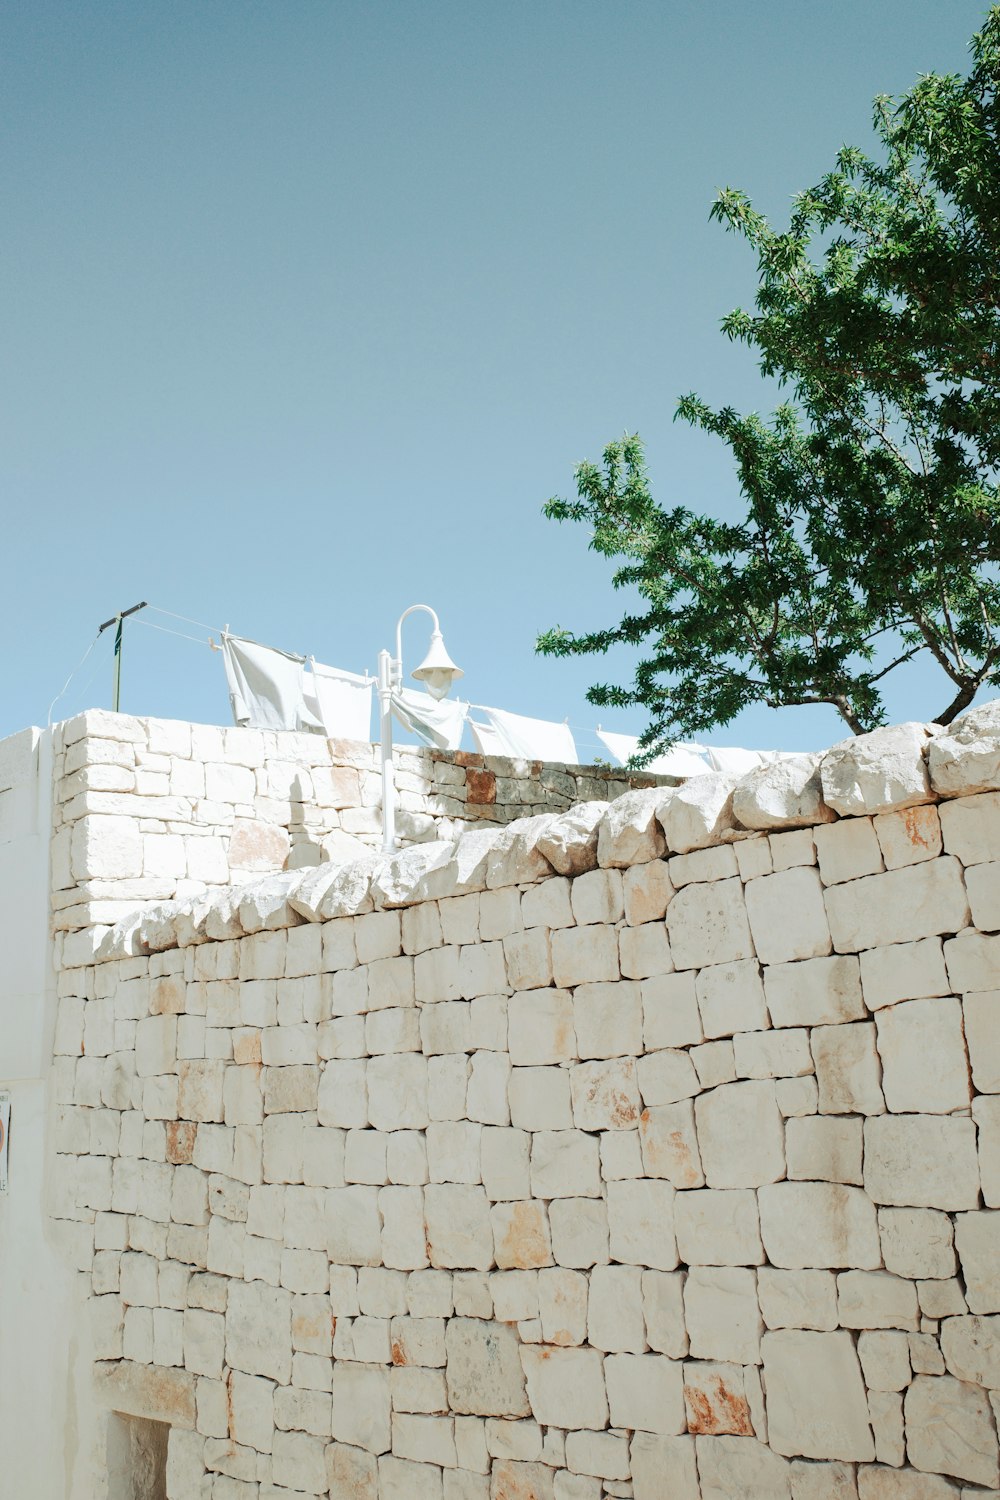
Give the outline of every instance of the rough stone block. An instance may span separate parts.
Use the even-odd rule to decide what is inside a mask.
[[[772,1265],[791,1269],[824,1268],[876,1269],[882,1263],[875,1207],[861,1188],[821,1182],[784,1182],[762,1187],[758,1194],[762,1242]]]
[[[823,889],[818,871],[795,868],[749,881],[746,887],[746,907],[756,952],[764,964],[775,964],[827,955],[833,946],[823,900]]]
[[[882,1086],[887,1108],[892,1112],[948,1113],[969,1107],[971,1098],[968,1060],[966,1055],[961,1002],[955,997],[943,997],[908,1001],[880,1011],[877,1019],[878,1049],[882,1067]]]
[[[682,1371],[677,1363],[657,1354],[638,1354],[620,1353],[610,1355],[605,1361],[605,1377],[611,1422],[614,1427],[677,1436],[684,1432],[686,1424]]]
[[[934,937],[913,942],[866,950],[860,954],[860,966],[865,1003],[873,1011],[885,1005],[892,1005],[902,1000],[949,994],[951,987],[946,970],[941,939]]]
[[[656,814],[673,796],[673,789],[653,788],[625,793],[610,803],[598,827],[598,861],[601,866],[623,868],[644,863],[660,858],[667,846]]]
[[[450,1409],[455,1412],[482,1416],[525,1417],[530,1412],[516,1331],[501,1324],[457,1316],[448,1322],[446,1330],[446,1374]]]
[[[770,1446],[778,1453],[792,1456],[866,1462],[876,1457],[870,1426],[865,1387],[853,1342],[849,1333],[782,1330],[765,1334],[761,1342],[768,1395],[768,1430]]]
[[[604,1430],[609,1418],[603,1368],[604,1358],[597,1350],[522,1345],[520,1351],[532,1416],[541,1424],[572,1430]]]
[[[811,1042],[819,1092],[819,1108],[823,1114],[881,1114],[885,1109],[874,1023],[856,1022],[847,1025],[817,1026],[812,1031]]]
[[[852,954],[808,959],[802,962],[770,965],[764,971],[764,986],[769,1014],[774,1027],[832,1025],[864,1018],[866,1014],[858,960]]]
[[[959,1213],[955,1221],[955,1242],[966,1286],[966,1301],[971,1312],[979,1314],[1000,1313],[1000,1212]]]
[[[567,990],[550,988],[513,994],[508,1005],[509,1050],[511,1062],[518,1066],[555,1064],[578,1056],[574,1028],[574,999]],[[596,985],[581,988],[601,988]]]
[[[765,996],[758,963],[752,959],[720,964],[702,968],[695,978],[694,985],[704,1035],[710,1038],[731,1036],[735,1033],[763,1029],[769,1025]]]
[[[679,787],[659,811],[658,816],[666,838],[666,843],[671,853],[682,854],[715,844],[723,833],[735,827],[733,808],[733,794],[739,778],[728,774],[710,773],[691,778]]]
[[[949,1211],[975,1208],[978,1204],[980,1182],[973,1120],[956,1117],[912,1115],[886,1115],[866,1120],[864,1171],[866,1193],[873,1202],[884,1205],[938,1208]]]
[[[907,1451],[911,1463],[918,1469],[948,1475],[996,1489],[1000,1483],[1000,1471],[995,1423],[986,1391],[948,1376],[934,1377],[916,1376],[904,1399]]]
[[[887,812],[928,802],[934,798],[924,757],[930,733],[925,725],[912,722],[883,728],[841,742],[826,753],[820,766],[824,797],[831,808],[844,817]]]
[[[718,1087],[695,1100],[695,1114],[703,1169],[709,1188],[748,1188],[778,1181],[785,1173],[784,1134],[782,1119],[776,1102],[773,1082],[761,1080],[735,1083]]]
[[[754,952],[741,881],[737,878],[706,884],[694,884],[685,887],[675,895],[667,910],[666,921],[674,966],[678,969],[696,968],[751,958]]]
[[[689,1269],[684,1289],[685,1316],[692,1357],[741,1364],[756,1364],[760,1362],[760,1339],[763,1326],[758,1305],[755,1272],[745,1268],[696,1266]]]
[[[884,866],[882,853],[872,820],[868,818],[851,818],[814,829],[816,849],[822,881],[825,887],[883,871]]]
[[[788,757],[756,768],[744,775],[736,785],[733,796],[733,813],[738,823],[749,829],[776,829],[809,826],[833,821],[836,815],[825,805],[819,770],[821,756],[817,754],[805,754]]]
[[[945,856],[927,863],[909,866],[827,889],[826,900],[834,946],[838,952],[852,952],[944,934],[957,933],[969,923],[969,908],[959,863],[952,856]]]

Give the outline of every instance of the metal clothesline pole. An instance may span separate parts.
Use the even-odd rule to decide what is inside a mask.
[[[98,637],[112,625],[116,626],[113,658],[114,664],[112,711],[118,712],[120,708],[121,664],[124,619],[147,607],[147,601],[141,601],[135,605],[118,613],[100,625],[98,629]]]

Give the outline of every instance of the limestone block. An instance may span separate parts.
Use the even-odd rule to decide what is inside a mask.
[[[334,1364],[332,1374],[332,1435],[335,1441],[348,1444],[374,1454],[383,1454],[391,1447],[391,1431],[389,1371],[378,1366],[337,1360]]]
[[[584,1062],[571,1068],[569,1074],[572,1097],[573,1122],[578,1130],[630,1129],[635,1126],[639,1118],[641,1105],[637,1082],[636,1063],[632,1057],[601,1061]]]
[[[688,972],[655,976],[641,982],[639,987],[642,1001],[643,1037],[645,1047],[650,1050],[666,1047],[681,1047],[702,1041],[704,1034],[696,994],[694,972]]]
[[[836,1328],[838,1323],[836,1280],[830,1271],[813,1269],[784,1270],[763,1266],[758,1273],[758,1299],[764,1323],[769,1328],[791,1328],[824,1331]]]
[[[975,1125],[971,1119],[927,1115],[885,1115],[865,1121],[864,1177],[866,1194],[876,1203],[892,1206],[937,1208],[949,1211],[976,1208],[979,1196],[979,1172],[975,1144]]]
[[[767,1028],[769,1023],[763,985],[758,963],[753,959],[715,965],[701,969],[695,980],[695,990],[705,1037],[731,1036],[736,1033]]]
[[[554,1261],[560,1266],[585,1269],[595,1264],[608,1262],[609,1256],[609,1233],[607,1208],[603,1200],[583,1199],[554,1200],[548,1209]]]
[[[684,1433],[686,1425],[682,1372],[678,1363],[658,1354],[614,1353],[605,1360],[605,1376],[611,1424],[615,1427],[671,1435]]]
[[[530,1197],[530,1135],[521,1129],[496,1127],[483,1129],[481,1141],[481,1174],[487,1195],[491,1201],[509,1201]]]
[[[880,1011],[877,1018],[878,1048],[883,1071],[882,1085],[887,1108],[895,1112],[947,1113],[969,1107],[971,1099],[968,1062],[965,1049],[961,1002],[954,996],[908,1001]]]
[[[761,1234],[765,1250],[772,1265],[789,1269],[824,1268],[876,1269],[882,1263],[875,1206],[860,1188],[825,1182],[784,1182],[762,1187],[758,1194]]]
[[[608,803],[596,801],[578,803],[554,818],[538,840],[538,850],[558,874],[566,876],[577,875],[596,867],[599,825],[608,809]]]
[[[676,855],[667,862],[671,879],[677,888],[690,883],[717,880],[733,877],[741,873],[733,845],[723,844],[682,855]]]
[[[286,1385],[291,1379],[291,1299],[288,1291],[233,1279],[230,1283],[226,1315],[226,1362],[232,1368],[248,1374],[262,1375]]]
[[[531,1190],[534,1197],[545,1198],[601,1196],[601,1176],[598,1140],[593,1136],[575,1131],[536,1132],[532,1138],[531,1159]]]
[[[542,989],[513,994],[508,1005],[508,1044],[511,1062],[519,1066],[554,1064],[575,1058],[578,1054],[575,1042],[573,997],[566,989]]]
[[[818,1084],[820,1112],[826,1114],[862,1114],[870,1116],[881,1114],[885,1107],[881,1084],[881,1074],[874,1023],[856,1022],[847,1025],[817,1026],[812,1029],[811,1044]]]
[[[647,1106],[665,1105],[689,1098],[700,1092],[701,1086],[690,1059],[685,1051],[667,1049],[650,1053],[638,1059],[636,1066],[636,1075],[643,1104]]]
[[[875,830],[887,868],[893,869],[936,858],[942,851],[942,828],[937,806],[922,806],[895,813],[880,815],[874,819]]]
[[[667,863],[663,860],[655,860],[625,869],[623,880],[623,893],[626,922],[630,925],[640,925],[662,919],[673,896],[674,889]]]
[[[735,1068],[738,1078],[792,1078],[812,1074],[813,1062],[809,1047],[809,1032],[804,1028],[788,1028],[781,1030],[760,1031],[736,1035],[733,1039]]]
[[[919,1324],[916,1290],[912,1282],[885,1271],[851,1271],[838,1276],[838,1303],[841,1326],[846,1328],[899,1329],[916,1332]]]
[[[536,927],[513,933],[503,940],[504,954],[509,984],[517,992],[548,986],[552,981],[552,963],[550,934],[545,928]],[[545,889],[543,885],[534,889]]]
[[[830,953],[832,946],[819,873],[814,869],[795,868],[750,881],[746,887],[746,908],[755,949],[763,964],[777,964],[799,959],[808,959]],[[835,886],[834,892],[847,888]]]
[[[553,969],[556,984],[565,988],[596,981],[614,981],[620,977],[617,932],[612,926],[591,925],[585,927],[561,929],[553,932],[551,940]]]
[[[666,845],[656,813],[668,804],[673,794],[673,788],[653,788],[627,792],[610,803],[598,826],[598,861],[601,866],[622,868],[647,863],[662,856]]]
[[[666,1437],[645,1432],[635,1432],[630,1445],[631,1468],[635,1500],[661,1500],[665,1493],[673,1500],[700,1500],[701,1495],[696,1465],[694,1439],[689,1436]]]
[[[558,1267],[552,1267],[538,1271],[538,1298],[543,1342],[563,1346],[576,1346],[585,1342],[587,1336],[588,1278],[579,1272]]]
[[[952,989],[958,992],[996,990],[1000,981],[1000,937],[967,931],[944,945],[945,960]]]
[[[851,954],[808,959],[802,962],[769,965],[764,971],[764,989],[772,1024],[776,1027],[833,1025],[862,1018],[866,1015],[858,959]]]
[[[842,817],[886,812],[913,806],[934,800],[924,756],[930,733],[925,725],[912,722],[887,727],[843,741],[825,753],[821,763],[821,778],[826,802]]]
[[[949,1373],[961,1380],[996,1390],[1000,1388],[1000,1320],[996,1317],[960,1316],[946,1319],[941,1326],[941,1350]]]
[[[606,1352],[644,1353],[646,1348],[643,1311],[642,1272],[638,1266],[609,1265],[595,1267],[590,1276],[587,1321],[587,1339],[591,1346]]]
[[[101,880],[121,880],[140,877],[143,872],[143,842],[138,819],[93,813],[80,818],[73,824],[71,847],[71,870],[74,881]]]
[[[965,1034],[968,1046],[973,1080],[978,1091],[993,1094],[1000,1093],[1000,989],[966,994],[963,1004]]]
[[[470,1119],[484,1124],[505,1125],[510,1123],[508,1092],[513,1096],[513,1075],[509,1057],[498,1052],[478,1051],[471,1056],[467,1098],[467,1112]],[[558,1116],[555,1126],[541,1128],[559,1128],[561,1124],[570,1122],[568,1100],[564,1100],[566,1114]]]
[[[865,1003],[872,1012],[884,1005],[892,1005],[901,1000],[949,994],[951,987],[945,967],[941,938],[933,937],[910,943],[898,944],[867,950],[860,954],[860,966]]]
[[[494,1263],[493,1237],[489,1205],[484,1189],[480,1186],[451,1184],[429,1184],[424,1193],[428,1248],[432,1265],[441,1268],[489,1269]]]
[[[274,1401],[275,1385],[273,1381],[233,1371],[228,1380],[228,1403],[232,1431],[226,1434],[242,1445],[253,1448],[260,1453],[272,1453],[275,1424]]]
[[[175,1015],[147,1016],[137,1023],[135,1038],[135,1052],[136,1072],[140,1078],[155,1076],[172,1072],[176,1065],[176,1042],[177,1020]]]
[[[533,1269],[552,1264],[551,1240],[545,1205],[537,1201],[503,1202],[495,1204],[489,1210],[492,1229],[496,1264],[502,1269]]]
[[[966,1300],[971,1313],[1000,1313],[1000,1212],[960,1213],[955,1221],[955,1242],[966,1285]]]
[[[710,1188],[745,1188],[775,1182],[785,1174],[784,1129],[775,1098],[774,1083],[767,1081],[750,1081],[724,1085],[700,1096],[695,1102],[695,1113],[702,1164]]]
[[[673,971],[674,966],[666,930],[662,922],[652,922],[640,925],[622,928],[619,934],[620,966],[622,974],[628,978],[643,979]]]
[[[982,795],[963,796],[957,800],[943,803],[938,810],[944,850],[949,854],[957,856],[966,868],[994,860],[1000,838],[1000,793],[990,792]]]
[[[957,1380],[950,1376],[932,1377],[919,1375],[911,1383],[904,1400],[907,1452],[912,1466],[923,1471],[939,1473],[995,1488],[1000,1484],[996,1428],[986,1393],[977,1387]]]
[[[374,1455],[354,1446],[335,1442],[326,1447],[327,1482],[332,1495],[348,1497],[348,1500],[378,1500],[378,1464]]]
[[[179,1086],[178,1097],[178,1118],[200,1122],[221,1122],[223,1118],[223,1082],[225,1062],[207,1059],[191,1059],[178,1063]]]
[[[522,1345],[520,1351],[532,1416],[541,1424],[572,1430],[603,1430],[609,1417],[603,1369],[603,1356],[595,1349]]]
[[[439,876],[454,859],[455,841],[434,839],[428,842],[412,845],[383,860],[375,867],[371,888],[371,896],[376,907],[387,909],[401,907],[442,894],[451,894]]]
[[[705,1181],[699,1151],[692,1103],[688,1099],[674,1104],[643,1109],[639,1121],[639,1139],[641,1147],[641,1170],[617,1175],[665,1178],[677,1189],[692,1189],[702,1187]],[[602,1138],[602,1145],[614,1138],[610,1132]]]
[[[692,1433],[702,1435],[726,1434],[752,1436],[754,1429],[746,1394],[743,1366],[714,1362],[687,1362],[684,1367],[684,1398],[687,1415],[687,1428]]]
[[[309,921],[319,920],[324,922],[371,912],[373,904],[371,889],[374,874],[380,863],[380,856],[373,851],[353,854],[346,862],[337,859],[327,867],[333,870],[333,876],[328,880],[322,878],[315,870],[307,871],[290,895],[289,904]],[[325,869],[322,864],[317,870]]]
[[[642,1293],[647,1342],[651,1348],[673,1359],[683,1358],[688,1352],[689,1344],[685,1321],[683,1298],[685,1273],[649,1269],[642,1272]]]
[[[379,1265],[381,1257],[381,1220],[378,1207],[378,1188],[374,1186],[353,1185],[324,1191],[328,1240],[327,1253],[334,1264],[353,1265]]]
[[[898,1469],[876,1465],[862,1468],[858,1470],[858,1493],[861,1500],[959,1500],[960,1494],[970,1494],[960,1491],[958,1485],[943,1477],[919,1472],[911,1468]]]
[[[486,857],[486,888],[491,889],[541,880],[552,873],[552,867],[538,848],[538,840],[546,834],[555,820],[555,814],[545,814],[540,816],[518,819],[506,825],[491,844]]]
[[[897,1275],[914,1279],[938,1278],[945,1279],[954,1275],[956,1270],[952,1223],[945,1213],[923,1208],[879,1208],[878,1216],[884,1263],[887,1269]]]
[[[427,1078],[427,1060],[420,1054],[392,1054],[370,1058],[366,1076],[369,1118],[372,1125],[382,1130],[421,1129],[428,1125]]]
[[[461,1120],[434,1121],[427,1127],[426,1140],[429,1178],[431,1182],[479,1183],[481,1179],[481,1125]],[[464,1055],[456,1059],[464,1069]],[[437,1063],[445,1059],[434,1059]]]
[[[572,882],[570,891],[572,912],[576,923],[581,925],[600,924],[614,924],[622,918],[624,911],[622,876],[616,869],[594,869],[579,876]]]
[[[882,853],[872,820],[868,818],[850,818],[825,826],[817,827],[814,832],[816,849],[822,881],[825,886],[837,884],[867,875],[881,872],[884,868]]]
[[[760,1338],[762,1326],[757,1298],[755,1273],[748,1269],[729,1267],[699,1267],[690,1267],[684,1286],[685,1316],[692,1357],[741,1364],[760,1363]]]
[[[814,1116],[787,1120],[785,1142],[789,1180],[815,1180],[858,1185],[862,1185],[863,1128],[861,1119]]]
[[[571,1103],[570,1071],[554,1067],[518,1067],[511,1070],[509,1089],[511,1120],[516,1127],[528,1130],[556,1130],[572,1128],[574,1122]]]
[[[996,861],[977,865],[966,871],[965,880],[974,925],[981,930],[995,933],[1000,927],[1000,862]]]
[[[755,1438],[730,1436],[700,1436],[695,1439],[702,1500],[761,1500],[790,1500],[789,1466],[787,1461]]]
[[[448,1321],[446,1328],[446,1373],[450,1411],[482,1416],[526,1417],[530,1410],[525,1390],[524,1374],[519,1357],[517,1336],[514,1330],[499,1323],[460,1317]]]
[[[1000,1095],[995,1094],[987,1096],[979,1096],[973,1101],[972,1111],[977,1127],[981,1183],[984,1200],[989,1207],[1000,1208]]]
[[[776,829],[815,825],[833,821],[835,814],[825,805],[819,769],[821,756],[817,754],[802,754],[760,766],[745,774],[735,786],[732,808],[736,821],[744,827],[754,829]]]
[[[643,1049],[643,1033],[642,994],[638,982],[617,982],[579,985],[570,1003],[577,1044],[574,1055],[587,1059],[605,1059],[625,1055],[637,1056]],[[557,1061],[572,1054],[563,1052],[560,1058],[524,1059],[534,1061]]]
[[[318,1095],[318,1118],[320,1125],[347,1128],[368,1125],[367,1063],[362,1059],[329,1060],[325,1065],[320,1076]]]
[[[658,818],[664,832],[667,847],[672,853],[681,854],[715,844],[721,835],[735,827],[733,807],[733,794],[739,778],[728,774],[709,773],[693,777],[680,786],[658,812]]]
[[[761,1341],[768,1398],[768,1442],[775,1451],[783,1455],[865,1462],[875,1458],[863,1377],[850,1333],[783,1330],[766,1333]]]
[[[866,1384],[869,1390],[896,1392],[904,1390],[909,1383],[911,1376],[909,1344],[907,1336],[903,1332],[879,1330],[870,1332],[862,1332],[858,1339],[858,1353]]]
[[[962,796],[993,790],[1000,784],[998,773],[1000,766],[1000,718],[997,701],[993,700],[969,711],[957,719],[932,741],[928,751],[930,777],[935,790],[943,797]]]
[[[706,884],[693,884],[678,891],[665,914],[674,968],[687,969],[751,958],[754,952],[741,881],[737,878]]]
[[[707,1190],[680,1192],[675,1200],[675,1224],[680,1260],[690,1265],[757,1266],[765,1259],[760,1234],[756,1195],[749,1189],[725,1191]]]
[[[912,941],[939,934],[959,932],[969,922],[969,909],[958,861],[949,855],[932,861],[887,872],[828,889],[826,901],[836,951],[847,952]]]
[[[637,1265],[662,1270],[673,1270],[678,1263],[673,1218],[675,1190],[669,1183],[652,1180],[624,1180],[606,1184],[607,1212],[610,1235],[610,1252],[613,1259],[624,1265]],[[568,1204],[581,1200],[563,1200]]]

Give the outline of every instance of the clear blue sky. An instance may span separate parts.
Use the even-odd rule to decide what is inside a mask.
[[[543,500],[572,490],[572,466],[628,427],[644,435],[660,502],[730,512],[739,499],[724,449],[671,420],[682,391],[749,409],[770,405],[751,360],[718,333],[719,317],[754,294],[753,255],[706,216],[717,187],[737,184],[780,221],[794,192],[818,179],[845,138],[869,146],[871,96],[905,89],[922,70],[966,70],[968,40],[987,7],[969,0],[503,0],[294,0],[12,0],[0,18],[3,200],[0,485],[3,514],[1,734],[45,720],[49,704],[103,619],[138,599],[357,671],[373,665],[401,610],[416,599],[435,604],[471,700],[588,726],[598,719],[584,691],[630,661],[552,661],[533,655],[536,632],[555,623],[583,630],[615,618],[608,564],[588,553],[585,530],[544,521]],[[122,707],[137,713],[225,722],[229,715],[220,658],[202,646],[135,625],[127,633]],[[821,747],[846,732],[831,710],[752,711],[715,737],[716,743]],[[110,703],[110,631],[55,713]],[[931,716],[944,698],[938,676],[915,672],[889,696],[894,717]],[[642,716],[603,712],[604,726],[639,733]],[[420,617],[405,642],[411,668],[427,643]]]

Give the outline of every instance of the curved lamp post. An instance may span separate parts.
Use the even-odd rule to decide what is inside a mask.
[[[433,623],[430,645],[424,660],[410,675],[423,685],[430,696],[439,701],[446,696],[453,682],[465,674],[451,660],[444,645],[437,614],[432,608],[424,604],[415,604],[404,611],[397,622],[395,658],[386,650],[380,651],[378,661],[378,692],[380,708],[383,829],[383,850],[395,850],[395,789],[393,772],[392,693],[401,689],[403,678],[402,653],[402,626],[405,619],[416,611],[423,611],[430,615]]]

